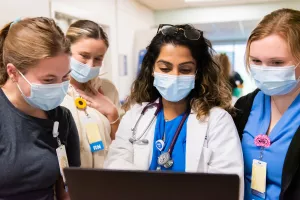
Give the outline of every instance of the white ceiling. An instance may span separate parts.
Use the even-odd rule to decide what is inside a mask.
[[[218,6],[235,5],[248,4],[261,3],[280,2],[287,1],[285,0],[194,0],[194,2],[190,0],[190,2],[185,2],[185,0],[135,0],[138,2],[154,10],[162,10],[177,9],[191,7],[199,7]]]
[[[194,24],[194,27],[198,29],[203,31],[205,37],[212,41],[218,41],[239,40],[247,40],[251,32],[256,26],[258,22],[259,21],[236,21],[234,22],[225,22],[219,23],[199,24]]]

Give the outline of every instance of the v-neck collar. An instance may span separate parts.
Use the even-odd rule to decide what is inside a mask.
[[[269,134],[269,137],[271,141],[272,141],[276,140],[279,134],[279,133],[286,124],[292,120],[294,114],[298,113],[300,110],[300,95],[298,95],[294,100],[275,125]],[[264,95],[264,107],[263,105],[264,113],[263,120],[262,124],[260,128],[260,133],[266,134],[269,128],[271,120],[271,97],[267,95]]]

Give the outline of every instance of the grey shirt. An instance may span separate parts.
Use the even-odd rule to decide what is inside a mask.
[[[54,121],[59,121],[59,138],[65,146],[70,166],[80,166],[80,154],[78,133],[73,119],[69,110],[63,107],[59,107],[46,113],[49,119],[40,119],[27,115],[15,108],[7,98],[0,88],[0,200],[23,200],[27,199],[34,200],[54,200],[54,185],[60,175],[58,162],[56,154],[57,142],[53,137],[52,132]]]

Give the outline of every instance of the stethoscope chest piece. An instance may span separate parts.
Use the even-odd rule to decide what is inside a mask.
[[[158,164],[161,166],[165,166],[163,167],[168,168],[172,167],[174,163],[169,152],[165,152],[161,154],[158,158]]]

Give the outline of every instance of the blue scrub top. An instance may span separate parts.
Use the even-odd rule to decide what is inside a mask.
[[[266,198],[268,200],[273,200],[278,199],[281,191],[281,182],[283,166],[287,151],[291,141],[300,124],[300,95],[297,97],[272,130],[269,135],[271,142],[271,146],[265,149],[263,153],[263,161],[267,163]],[[242,144],[245,167],[245,200],[257,200],[261,198],[251,194],[251,185],[252,165],[253,159],[259,159],[260,152],[260,148],[254,144],[254,138],[260,134],[266,134],[271,120],[271,100],[270,96],[265,95],[260,91],[255,98],[253,104],[243,135]]]
[[[167,152],[170,146],[177,129],[185,113],[182,114],[170,121],[165,122],[163,110],[162,110],[158,113],[157,118],[157,120],[155,129],[153,149],[153,153],[152,160],[150,165],[149,170],[156,170],[158,166],[157,160],[159,156],[161,153],[156,147],[155,142],[158,140],[163,139],[164,132],[165,134],[165,146],[162,152]],[[161,166],[161,170],[167,170],[181,172],[185,172],[185,168],[186,146],[186,126],[187,120],[185,120],[176,142],[173,149],[172,158],[174,162],[173,166],[167,169]]]

